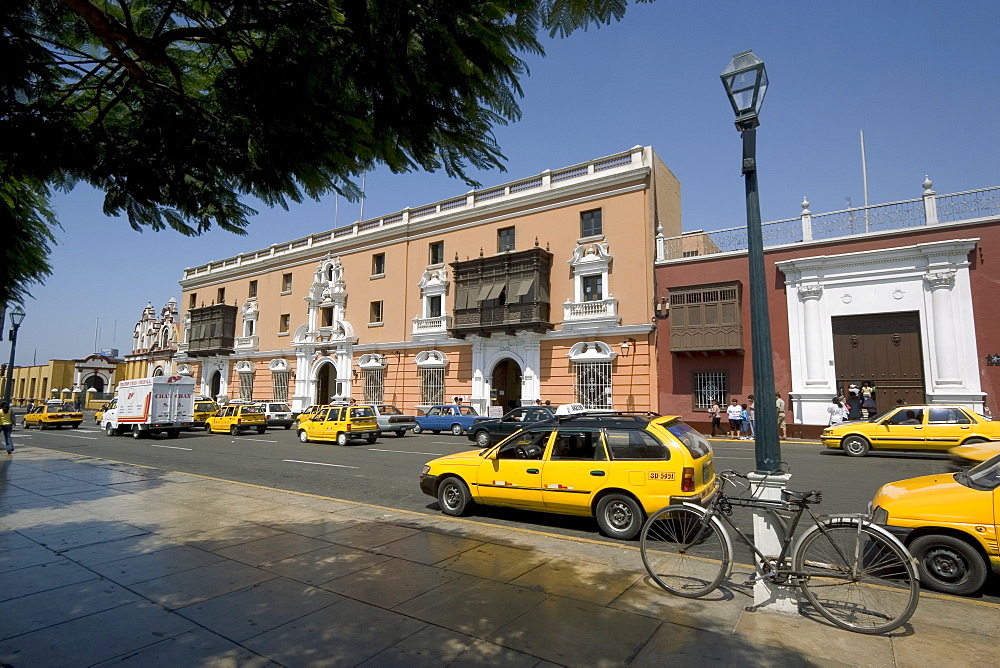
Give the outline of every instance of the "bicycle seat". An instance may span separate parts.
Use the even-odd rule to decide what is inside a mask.
[[[821,502],[822,498],[822,494],[821,490],[812,490],[804,492],[783,489],[781,493],[783,501],[790,503],[803,504],[817,504]]]

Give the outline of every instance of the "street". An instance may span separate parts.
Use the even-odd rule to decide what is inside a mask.
[[[299,443],[294,430],[270,429],[262,436],[252,432],[235,437],[198,431],[182,433],[179,439],[108,437],[91,422],[76,430],[14,431],[16,443],[240,482],[437,515],[437,501],[421,493],[416,482],[423,463],[438,456],[475,448],[465,436],[422,434],[402,437],[384,436],[371,446],[356,440],[348,448],[326,443]],[[944,472],[947,466],[943,455],[882,454],[863,458],[851,458],[811,442],[784,442],[781,456],[792,474],[789,488],[797,490],[823,489],[823,503],[813,511],[827,514],[863,512],[876,490],[884,483],[911,477]],[[613,543],[602,535],[593,519],[509,509],[477,506],[473,517],[478,521]],[[753,442],[713,440],[716,470],[733,469],[746,473],[754,468]],[[984,600],[1000,601],[1000,588],[995,577],[986,585]],[[744,561],[750,558],[746,549],[739,549],[736,558]],[[750,525],[737,514],[738,524],[749,533]]]

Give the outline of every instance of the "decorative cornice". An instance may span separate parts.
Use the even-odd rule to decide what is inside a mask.
[[[924,275],[924,280],[928,283],[932,290],[943,288],[951,288],[954,284],[957,271],[948,267],[943,269],[937,269],[929,271]]]

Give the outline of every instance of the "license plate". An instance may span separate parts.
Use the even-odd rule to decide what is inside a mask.
[[[707,483],[711,479],[712,473],[712,462],[707,462],[703,464],[702,471],[702,477],[703,483]]]

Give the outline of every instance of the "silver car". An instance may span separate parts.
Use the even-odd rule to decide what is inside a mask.
[[[289,406],[285,403],[271,402],[261,402],[260,404],[265,414],[267,426],[271,427],[276,426],[281,426],[289,430],[293,423],[292,412]]]
[[[392,432],[396,437],[401,437],[405,435],[407,430],[412,430],[417,426],[415,416],[409,415],[404,415],[395,405],[382,404],[372,406],[375,410],[380,434],[387,432]]]

